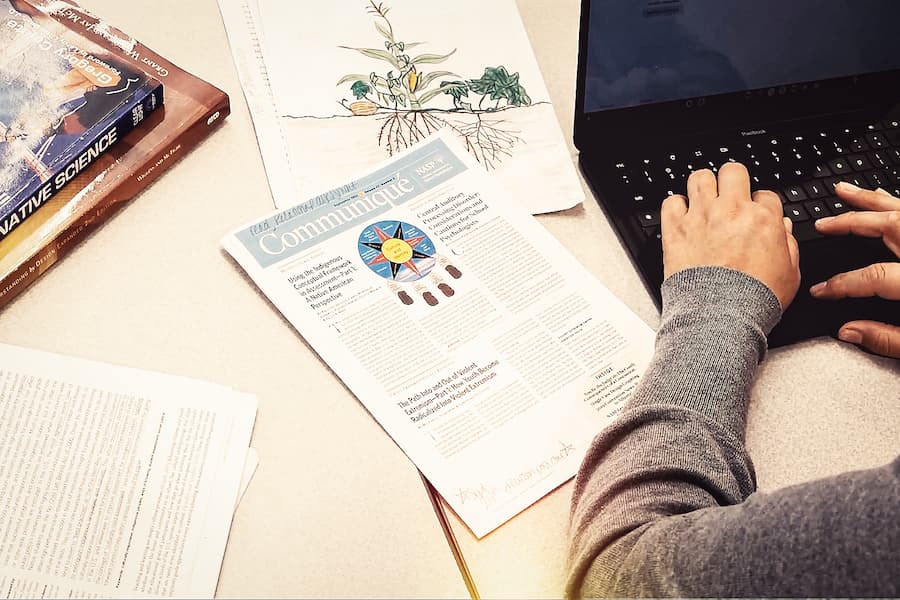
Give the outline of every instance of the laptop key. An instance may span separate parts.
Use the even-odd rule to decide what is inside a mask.
[[[850,140],[850,148],[852,152],[863,152],[871,149],[864,138],[860,137],[855,137]]]
[[[751,186],[751,191],[755,191],[766,188],[763,181],[756,173],[750,172]]]
[[[810,199],[817,199],[828,195],[828,191],[823,183],[818,181],[811,181],[804,184],[803,187]]]
[[[803,205],[806,210],[812,219],[818,219],[832,215],[824,202],[819,200],[814,200],[803,203]]]
[[[660,225],[660,217],[659,210],[654,210],[652,211],[645,211],[638,214],[638,219],[642,227],[652,227]]]
[[[884,168],[892,164],[893,161],[889,158],[888,152],[876,150],[867,154],[868,158],[875,168]]]
[[[801,204],[786,204],[784,207],[784,215],[789,218],[795,223],[803,222],[809,220],[809,215]]]
[[[821,178],[828,177],[832,175],[832,173],[828,166],[823,164],[818,164],[813,168],[812,176],[816,178]]]
[[[828,164],[834,174],[845,174],[853,171],[848,162],[843,159],[839,159],[830,160]]]
[[[791,202],[796,202],[806,200],[807,196],[802,186],[796,185],[798,186],[791,186],[784,188],[784,194],[787,199]]]
[[[886,147],[888,143],[884,136],[879,133],[870,133],[865,136],[865,138],[873,149],[880,149]]]
[[[860,174],[856,173],[850,175],[846,175],[842,180],[861,188],[868,189],[872,189],[872,187],[868,180]]]
[[[861,154],[847,156],[847,160],[854,171],[863,171],[868,170],[872,168],[871,164],[866,156]]]
[[[862,174],[866,179],[872,188],[882,188],[890,184],[886,174],[884,171],[877,170]]]
[[[837,197],[830,197],[823,200],[828,207],[834,215],[841,214],[853,210],[850,206],[846,204],[843,200]]]
[[[888,179],[891,183],[895,183],[900,182],[900,167],[894,165],[886,167],[884,171]]]

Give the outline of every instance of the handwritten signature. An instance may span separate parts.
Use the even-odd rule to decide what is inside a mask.
[[[553,470],[556,465],[565,460],[575,452],[575,446],[567,442],[559,441],[558,449],[533,466],[518,473],[506,479],[502,486],[502,494],[506,496],[512,494],[515,490],[534,478],[539,478]],[[495,485],[481,483],[478,487],[470,488],[460,488],[455,495],[461,505],[470,502],[481,502],[487,510],[492,508],[497,502],[500,489]]]

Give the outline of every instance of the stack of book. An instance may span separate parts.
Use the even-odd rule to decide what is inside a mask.
[[[12,542],[0,548],[0,597],[211,597],[215,590],[233,512],[257,460],[249,448],[257,399],[219,385],[56,355],[0,344],[0,529]],[[0,308],[12,300],[89,234],[214,130],[231,111],[227,94],[187,72],[68,0],[0,0]]]
[[[31,0],[0,0],[0,81],[0,235],[0,308],[9,302],[101,224],[213,131],[231,111],[226,93],[183,70],[124,33],[72,3]]]

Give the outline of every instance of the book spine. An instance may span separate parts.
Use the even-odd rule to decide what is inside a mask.
[[[52,169],[46,182],[32,194],[22,197],[20,201],[9,208],[0,222],[0,241],[6,237],[39,208],[45,204],[70,181],[123,138],[152,112],[162,106],[164,101],[163,85],[159,83],[147,93],[137,95],[127,104],[123,113],[116,121],[89,138],[81,151],[77,153],[68,161]]]
[[[159,177],[221,125],[230,113],[230,102],[227,95],[222,95],[220,101],[214,105],[193,125],[179,135],[170,143],[147,157],[141,168],[132,173],[107,194],[102,197],[92,209],[81,218],[56,232],[39,250],[0,280],[0,307],[5,306],[66,255],[81,241],[97,229],[150,183]]]

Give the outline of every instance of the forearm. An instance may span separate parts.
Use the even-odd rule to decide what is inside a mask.
[[[791,597],[894,597],[900,594],[900,580],[897,576],[897,553],[900,546],[900,458],[882,468],[849,473],[764,494],[755,493],[754,469],[743,445],[748,389],[765,350],[765,334],[779,317],[779,304],[762,284],[731,271],[702,269],[675,275],[664,284],[664,309],[655,356],[636,392],[617,421],[594,441],[576,478],[572,515],[571,571],[568,592],[572,596]]]
[[[691,513],[704,508],[738,504],[756,489],[752,464],[744,449],[745,414],[750,385],[767,346],[765,336],[780,316],[780,305],[770,290],[753,278],[718,267],[685,270],[668,279],[663,287],[664,306],[655,355],[635,393],[615,423],[595,440],[576,479],[572,512],[572,566],[568,593],[576,595],[588,578],[588,590],[624,592],[616,582],[634,576],[652,586],[644,593],[665,593],[665,584],[651,565],[628,564],[629,574],[621,569],[629,553],[647,527],[666,517]]]

